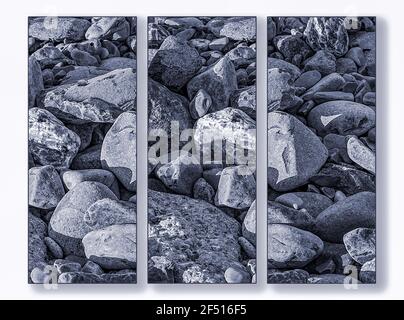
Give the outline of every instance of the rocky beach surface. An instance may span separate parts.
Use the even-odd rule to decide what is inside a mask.
[[[160,132],[166,133],[168,150],[160,152],[158,159],[149,155],[148,206],[149,233],[148,256],[148,283],[255,283],[256,236],[255,201],[256,195],[255,166],[256,88],[256,19],[252,17],[151,17],[148,22],[148,75],[148,107],[149,143],[150,149],[155,148],[156,141],[150,141],[150,137],[159,136]],[[188,141],[176,141],[172,137],[175,130],[181,133],[191,130],[190,138],[192,147],[210,151],[212,143],[220,136],[220,145],[211,148],[226,156],[220,161],[203,160],[204,152],[196,153],[184,150]],[[244,163],[238,158],[229,164],[225,157],[233,154],[223,147],[222,142],[230,143],[235,149],[252,153],[252,162]],[[176,142],[182,151],[175,154],[169,151]]]
[[[30,17],[28,30],[29,122],[29,173],[29,244],[29,283],[136,283],[136,22],[136,17]]]
[[[376,185],[375,180],[376,134],[376,22],[374,17],[349,18],[339,17],[272,17],[267,20],[268,43],[267,81],[268,140],[268,283],[348,283],[355,281],[365,283],[376,283],[375,259],[376,255]]]

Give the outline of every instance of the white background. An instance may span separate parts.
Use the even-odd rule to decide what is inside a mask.
[[[404,240],[404,185],[404,153],[403,149],[404,111],[403,99],[404,91],[402,63],[404,51],[403,28],[403,8],[400,1],[296,0],[228,0],[204,0],[200,1],[182,0],[113,1],[109,0],[85,1],[81,0],[49,1],[3,1],[0,32],[1,48],[0,150],[0,198],[0,298],[16,299],[220,299],[404,299]],[[146,178],[146,81],[140,79],[146,79],[146,19],[147,15],[251,15],[258,16],[258,133],[258,231],[259,235],[258,256],[258,285],[146,285],[146,195],[144,189]],[[265,212],[266,174],[265,167],[266,155],[265,78],[266,16],[281,15],[377,15],[377,137],[378,141],[377,164],[377,224],[377,258],[378,284],[374,286],[365,285],[356,290],[347,290],[340,286],[330,285],[266,285],[266,216]],[[65,285],[56,290],[46,290],[40,285],[27,285],[27,89],[27,17],[31,15],[109,15],[138,16],[138,130],[139,148],[138,171],[139,175],[138,194],[138,285]]]

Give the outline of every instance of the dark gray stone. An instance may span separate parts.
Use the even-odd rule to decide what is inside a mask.
[[[168,36],[161,45],[151,61],[148,70],[149,75],[155,80],[160,82],[166,86],[177,90],[183,87],[199,70],[203,66],[198,51],[194,48],[190,47],[184,40],[181,40],[174,36]]]
[[[324,136],[330,133],[336,133],[342,135],[357,135],[359,136],[365,133],[371,128],[375,126],[375,112],[367,106],[351,101],[331,101],[320,104],[311,110],[308,116],[308,125],[315,128],[320,136]]]
[[[303,284],[307,283],[307,279],[309,278],[309,274],[307,271],[300,269],[296,269],[284,271],[282,271],[274,269],[275,270],[268,270],[267,281],[267,283],[272,284]]]
[[[166,187],[178,193],[187,195],[191,195],[192,193],[194,183],[201,177],[203,171],[202,167],[196,158],[190,154],[181,153],[177,158],[168,163],[163,164],[158,168],[156,172],[156,176],[164,183]]]
[[[287,193],[280,196],[275,199],[275,201],[293,208],[298,209],[305,209],[314,219],[325,209],[333,204],[332,200],[325,196],[324,195],[312,192],[295,192],[291,193]]]
[[[45,166],[37,167],[30,168],[28,173],[29,187],[29,205],[32,206],[43,209],[51,209],[56,207],[59,202],[63,197],[65,193],[63,185],[61,181],[58,173],[54,167],[50,165]]]
[[[336,60],[335,56],[331,53],[327,51],[323,50],[321,50],[316,52],[313,56],[306,61],[304,65],[305,65],[304,70],[306,71],[315,70],[320,72],[322,76],[325,76],[332,73],[336,72]]]
[[[316,219],[316,233],[324,240],[336,243],[342,243],[344,234],[356,228],[374,228],[376,221],[376,204],[375,193],[371,192],[360,192],[337,202],[323,211]]]

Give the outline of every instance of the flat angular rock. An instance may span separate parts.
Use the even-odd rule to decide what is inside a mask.
[[[303,284],[307,283],[307,279],[309,278],[309,274],[307,271],[300,269],[296,269],[284,271],[279,271],[275,269],[276,270],[268,270],[267,281],[267,283],[272,284]]]
[[[84,216],[88,208],[97,201],[106,198],[117,200],[117,199],[113,192],[104,185],[98,182],[85,181],[77,185],[65,195],[56,208],[49,223],[49,236],[57,242],[62,248],[65,254],[73,254],[79,256],[83,256],[84,254],[81,240],[86,234],[92,230],[84,221]]]
[[[169,89],[155,81],[149,79],[148,86],[148,121],[149,135],[151,131],[158,131],[162,130],[166,135],[170,135],[171,131],[171,124],[174,120],[178,124],[180,132],[186,129],[189,129],[193,127],[193,121],[189,113],[189,103],[187,99],[182,96],[171,91]]]
[[[119,197],[119,187],[117,183],[117,179],[115,177],[113,173],[107,170],[99,169],[86,169],[82,170],[68,170],[61,173],[61,177],[67,189],[71,190],[75,186],[80,183],[86,181],[94,181],[99,182],[104,184]]]
[[[30,108],[35,106],[36,104],[36,98],[39,93],[44,89],[44,85],[43,80],[42,73],[40,65],[37,60],[33,57],[31,56],[28,60],[28,107]]]
[[[324,195],[312,192],[294,192],[292,193],[287,193],[280,196],[275,199],[275,201],[288,206],[297,209],[305,209],[314,219],[325,209],[333,204],[333,201]],[[289,195],[293,195],[293,198],[289,197]]]
[[[363,142],[355,136],[353,136],[348,139],[347,144],[347,153],[351,160],[363,168],[372,173],[375,174],[375,164],[376,158],[375,154],[372,150],[365,146]]]
[[[78,82],[74,84],[65,86],[60,86],[47,92],[43,99],[43,106],[48,109],[59,117],[69,122],[78,123],[94,122],[101,123],[112,123],[122,112],[134,109],[136,101],[136,73],[132,68],[118,69],[82,82]]]
[[[345,81],[343,77],[337,73],[332,73],[324,77],[307,91],[306,92],[302,97],[305,100],[311,100],[314,94],[318,92],[331,91],[337,91],[341,89],[346,82]]]
[[[299,229],[292,226],[280,224],[268,224],[268,266],[271,268],[299,268],[303,267],[320,255],[323,249],[323,241],[318,237],[310,232]]]
[[[149,256],[165,256],[173,265],[175,282],[194,283],[225,283],[224,273],[226,269],[239,261],[240,249],[238,242],[238,237],[240,230],[240,225],[236,220],[230,217],[216,207],[204,201],[190,198],[185,196],[149,191],[148,195],[149,231]],[[156,242],[156,246],[151,245]]]
[[[201,177],[203,171],[202,167],[196,158],[190,154],[181,153],[177,158],[168,163],[163,164],[158,168],[156,172],[156,176],[164,183],[166,187],[178,193],[187,195],[191,195],[192,193],[194,183]]]
[[[92,24],[87,30],[85,34],[86,39],[99,39],[118,40],[122,40],[128,37],[130,33],[130,26],[128,21],[123,17],[101,17],[97,18],[94,18]]]
[[[308,116],[308,125],[315,128],[320,136],[324,136],[330,133],[336,133],[342,135],[357,135],[359,136],[365,133],[375,126],[375,112],[367,106],[351,101],[331,101],[320,104],[311,110]]]
[[[281,191],[289,191],[308,182],[311,176],[318,172],[325,162],[328,156],[328,151],[317,136],[295,117],[283,112],[272,112],[268,114],[268,183],[274,190]]]
[[[275,58],[268,58],[267,61],[267,68],[268,70],[273,69],[279,69],[280,71],[287,72],[291,75],[293,81],[294,81],[300,76],[301,72],[299,68],[293,64],[283,60]]]
[[[292,76],[287,72],[282,71],[276,68],[274,69],[268,69],[267,76],[267,101],[268,111],[283,110],[295,107],[300,103],[301,103],[301,99],[295,95],[296,91],[293,85]]]
[[[92,231],[85,235],[82,241],[87,258],[104,268],[109,270],[131,268],[136,268],[136,224],[124,224],[122,225],[112,225],[98,230]]]
[[[203,66],[198,51],[194,48],[190,47],[184,40],[181,40],[174,36],[168,36],[161,45],[151,61],[148,70],[150,76],[155,80],[160,82],[170,88],[177,90],[183,87],[199,70]]]
[[[306,61],[305,64],[304,70],[306,71],[315,70],[320,72],[322,76],[325,76],[332,73],[336,72],[336,60],[335,56],[331,53],[327,51],[323,50],[321,50],[316,52],[313,56]]]
[[[136,204],[130,201],[114,200],[109,198],[105,198],[97,201],[88,208],[85,213],[83,218],[86,224],[94,230],[100,229],[109,226],[113,225],[132,224],[136,224]]]
[[[299,210],[292,208],[286,206],[281,204],[274,201],[268,201],[267,210],[267,220],[269,224],[284,224],[292,226],[304,230],[309,230],[313,227],[314,223],[314,218],[305,210]]]
[[[29,111],[29,150],[34,159],[35,163],[43,165],[52,165],[58,168],[65,168],[69,167],[73,159],[76,155],[80,147],[80,139],[78,135],[64,126],[64,124],[48,111],[43,109],[35,108],[31,108]]]
[[[376,230],[367,228],[358,228],[346,233],[343,237],[343,241],[348,252],[353,259],[358,263],[362,265],[369,261],[375,259],[376,253]]]
[[[223,170],[220,177],[217,194],[216,195],[216,204],[220,206],[225,206],[236,209],[248,209],[256,198],[256,182],[252,171],[246,166],[235,166],[233,167],[228,167]]]
[[[45,41],[50,40],[62,41],[64,40],[77,41],[84,40],[84,36],[87,30],[91,24],[88,20],[80,18],[66,17],[46,17],[44,18],[37,18],[30,20],[28,32],[29,36]]]
[[[240,40],[249,41],[254,41],[256,38],[256,19],[252,17],[233,17],[225,20],[223,25],[220,29],[219,34],[220,36],[224,36],[236,41],[242,41]]]
[[[297,87],[303,87],[307,89],[311,88],[314,85],[321,79],[321,74],[319,71],[315,70],[311,70],[305,72],[300,75],[298,79],[294,82],[294,86]]]
[[[328,163],[321,169],[319,173],[313,176],[310,180],[320,186],[329,187],[333,187],[338,189],[348,195],[352,195],[359,192],[364,191],[368,191],[375,192],[376,187],[375,184],[375,178],[372,174],[359,170],[353,166]]]
[[[313,50],[318,51],[322,49],[327,51],[338,57],[342,56],[348,51],[349,39],[348,34],[344,24],[344,18],[336,17],[310,17],[307,23],[306,29],[303,31],[307,41]]]
[[[200,89],[204,89],[212,98],[212,105],[210,109],[212,111],[222,110],[228,106],[230,97],[237,88],[236,72],[233,64],[228,57],[224,57],[205,71],[197,75],[190,80],[187,85],[187,90],[188,96],[191,100]]]
[[[316,233],[324,240],[336,243],[342,243],[343,237],[347,232],[357,228],[374,228],[376,221],[376,200],[375,193],[371,192],[360,192],[337,202],[323,211],[316,219]]]
[[[128,191],[136,191],[136,112],[123,112],[116,120],[106,135],[103,142],[101,152],[101,161],[103,168],[112,172]]]
[[[352,93],[339,91],[331,91],[329,92],[318,92],[313,95],[312,99],[318,104],[324,103],[325,102],[341,100],[346,101],[354,101],[354,96]]]
[[[32,206],[43,209],[51,209],[56,207],[59,202],[63,197],[65,193],[64,188],[58,173],[52,165],[48,165],[46,166],[38,167],[34,167],[30,169],[28,173],[29,187],[29,205]]]

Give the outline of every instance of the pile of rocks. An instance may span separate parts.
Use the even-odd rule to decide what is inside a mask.
[[[136,283],[136,17],[39,17],[29,19],[29,223],[29,280],[34,283]]]
[[[202,150],[217,138],[253,155],[253,160],[247,164],[237,160],[230,164],[225,160],[217,162],[203,161],[204,152],[194,153],[185,152],[186,142],[169,139],[166,144],[170,147],[177,142],[182,149],[178,154],[160,151],[160,158],[152,157],[150,151],[155,149],[155,141],[149,142],[149,191],[148,198],[149,244],[148,248],[149,260],[148,273],[149,283],[255,283],[256,237],[255,201],[256,189],[255,177],[256,75],[256,19],[251,17],[154,17],[149,19],[148,27],[149,53],[148,111],[149,137],[151,141],[160,132],[160,148],[162,144],[161,132],[169,138],[173,136],[174,129],[181,133],[192,130],[190,147]],[[219,151],[227,156],[232,155],[219,144]],[[208,130],[212,135],[206,138]]]
[[[375,19],[366,17],[357,19],[336,17],[280,17],[268,19],[268,186],[268,283],[343,283],[348,280],[347,275],[364,283],[375,283],[375,233],[376,215],[375,194],[376,108]]]

